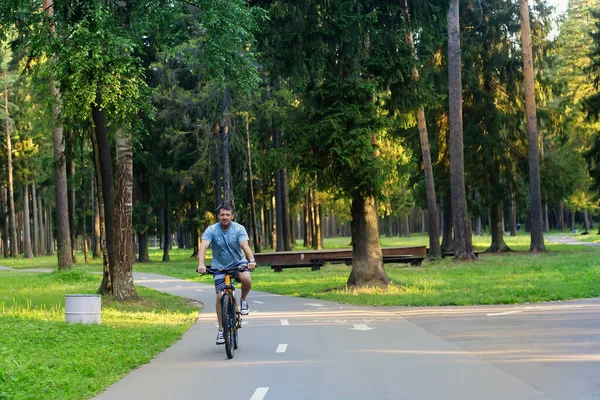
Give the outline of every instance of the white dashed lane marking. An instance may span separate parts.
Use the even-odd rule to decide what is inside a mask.
[[[260,304],[264,304],[264,302],[254,300],[253,303]]]
[[[285,353],[287,349],[288,344],[279,344],[276,351],[278,353]]]
[[[258,387],[250,399],[251,400],[263,400],[269,389],[269,387]]]
[[[281,319],[281,325],[286,326],[290,325],[289,324],[289,321],[286,319]]]

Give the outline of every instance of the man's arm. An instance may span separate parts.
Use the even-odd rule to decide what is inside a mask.
[[[240,245],[245,254],[248,261],[248,267],[251,271],[252,270],[256,267],[256,264],[251,248],[250,248],[248,240],[245,240],[240,243]]]
[[[197,272],[202,274],[206,273],[205,258],[207,250],[210,245],[210,241],[206,240],[201,240],[201,243],[199,253],[199,265],[197,269]]]

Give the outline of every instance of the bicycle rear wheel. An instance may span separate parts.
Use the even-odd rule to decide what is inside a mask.
[[[223,333],[225,341],[225,346],[226,352],[228,359],[233,358],[236,345],[235,344],[235,320],[232,320],[231,315],[231,310],[233,305],[230,296],[227,292],[222,295],[221,302],[222,319],[223,329]]]

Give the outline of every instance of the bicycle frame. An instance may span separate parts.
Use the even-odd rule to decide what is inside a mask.
[[[238,348],[238,334],[237,330],[242,327],[241,320],[241,314],[238,302],[235,296],[235,281],[234,277],[236,271],[228,268],[221,270],[211,268],[207,268],[206,273],[212,274],[223,273],[225,281],[225,287],[221,293],[220,300],[221,322],[223,330],[223,335],[225,339],[225,347],[228,360],[234,357],[234,350]],[[245,261],[233,263],[232,266],[247,265]]]
[[[234,358],[234,351],[238,346],[238,334],[237,330],[241,327],[241,315],[238,303],[234,293],[235,292],[234,279],[232,282],[232,275],[228,272],[225,276],[225,288],[222,293],[221,298],[221,315],[225,340],[225,347],[228,359]]]

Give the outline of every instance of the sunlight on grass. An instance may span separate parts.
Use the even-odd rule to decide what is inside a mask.
[[[117,302],[103,297],[101,324],[91,324],[65,323],[64,294],[81,293],[94,293],[99,284],[100,276],[80,271],[41,274],[8,272],[0,273],[0,344],[0,399],[38,399],[45,398],[76,399],[89,398],[118,380],[131,369],[149,361],[160,352],[179,339],[198,317],[198,307],[181,298],[138,287],[139,300],[128,302]]]

